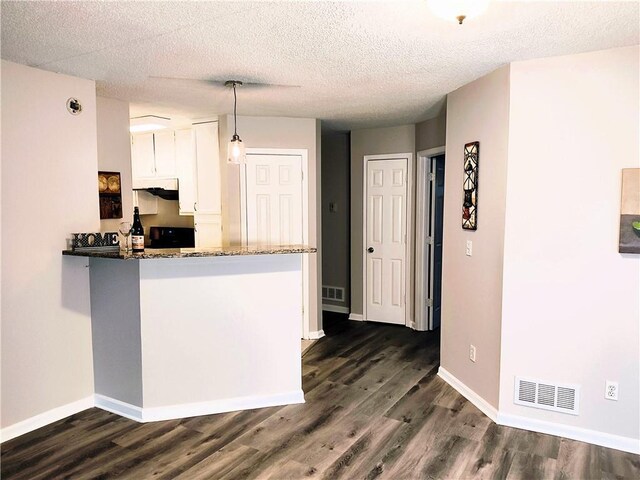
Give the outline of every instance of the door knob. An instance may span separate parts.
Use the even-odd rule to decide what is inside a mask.
[[[374,252],[374,248],[372,247],[370,247],[366,250],[370,253],[373,253]]]

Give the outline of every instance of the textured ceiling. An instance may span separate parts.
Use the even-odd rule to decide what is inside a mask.
[[[40,68],[96,80],[99,95],[131,101],[133,115],[151,113],[195,118],[230,112],[233,100],[229,90],[211,85],[150,78],[158,76],[221,79],[228,78],[299,86],[299,88],[242,88],[238,93],[238,114],[321,118],[331,130],[410,123],[436,116],[447,93],[511,61],[597,50],[639,43],[639,2],[492,2],[486,14],[461,26],[435,18],[423,0],[391,1],[292,2],[196,1],[170,2],[15,2],[1,1],[2,58]]]

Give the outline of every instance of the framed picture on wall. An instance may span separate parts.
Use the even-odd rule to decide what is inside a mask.
[[[622,169],[621,207],[620,216],[619,253],[633,253],[640,254],[640,168]]]
[[[114,172],[98,171],[98,182],[100,213],[100,219],[113,219],[122,218],[122,206],[121,181],[119,172]]]

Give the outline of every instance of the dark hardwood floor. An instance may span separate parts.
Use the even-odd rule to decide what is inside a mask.
[[[439,358],[439,333],[418,333],[405,328],[347,321],[335,314],[324,319],[327,336],[314,344],[303,356],[305,404],[142,424],[93,408],[2,444],[1,454],[1,479],[91,479],[106,478],[129,479],[247,479],[251,478],[294,479],[419,479],[423,478],[482,479],[603,479],[640,478],[639,456],[565,439],[496,425],[436,376]]]

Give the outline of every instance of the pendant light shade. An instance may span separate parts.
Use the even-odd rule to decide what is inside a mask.
[[[435,15],[446,20],[452,21],[456,21],[461,25],[465,19],[470,19],[484,13],[488,6],[490,0],[427,0],[428,5]]]
[[[241,86],[243,82],[231,80],[224,84],[233,88],[234,98],[234,133],[228,145],[228,163],[233,164],[240,164],[245,163],[246,157],[245,146],[237,132],[237,105],[236,86]]]
[[[228,146],[228,162],[234,164],[240,164],[245,162],[246,156],[245,148],[244,144],[238,135],[234,134]]]

